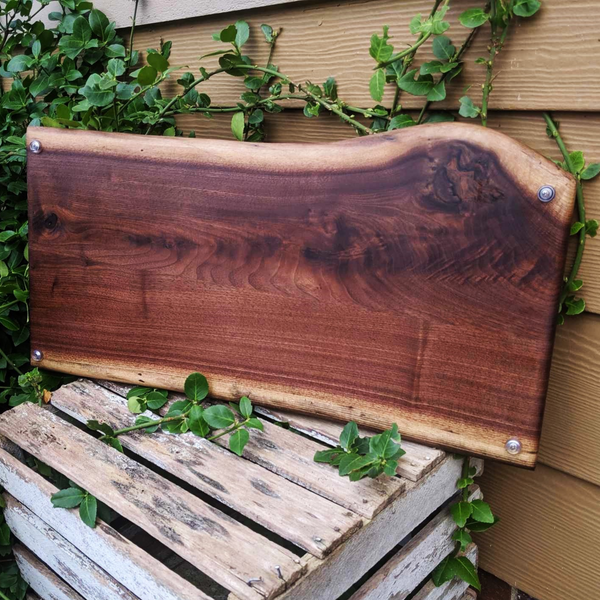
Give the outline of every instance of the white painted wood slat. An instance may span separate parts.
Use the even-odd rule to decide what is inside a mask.
[[[82,596],[63,581],[50,569],[22,544],[18,544],[13,548],[15,559],[23,577],[32,589],[36,592],[45,600],[85,600]]]
[[[137,600],[135,596],[112,578],[103,570],[50,527],[32,512],[11,496],[5,493],[6,508],[4,510],[5,519],[11,530],[18,539],[47,563],[49,567],[87,600]]]
[[[81,521],[77,509],[55,509],[51,502],[51,496],[59,490],[55,486],[6,451],[0,449],[0,485],[12,496],[31,510],[58,533],[131,591],[144,598],[166,600],[210,600],[206,595],[137,546],[124,537],[103,521],[99,521],[93,530]],[[0,445],[5,446],[12,443],[2,437]]]

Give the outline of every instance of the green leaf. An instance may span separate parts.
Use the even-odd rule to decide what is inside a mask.
[[[134,396],[144,396],[153,390],[151,389],[153,388],[143,387],[138,387],[140,386],[132,388],[127,394],[126,397],[128,399]]]
[[[459,20],[461,24],[465,27],[470,28],[476,28],[484,24],[490,17],[490,15],[480,8],[472,8],[465,11],[459,16]]]
[[[478,522],[472,519],[468,520],[465,527],[469,530],[477,533],[486,531],[498,522],[499,520],[496,516],[494,519],[494,523],[484,523]]]
[[[97,500],[92,494],[86,493],[81,503],[79,512],[81,520],[87,525],[92,528],[94,528],[96,524],[97,510]]]
[[[376,34],[372,34],[369,53],[374,60],[378,63],[385,62],[391,58],[394,49],[392,45],[388,44],[388,26],[383,26],[383,34],[381,38]]]
[[[79,506],[83,500],[85,495],[85,492],[78,488],[71,487],[59,491],[51,496],[51,502],[55,508],[73,508]]]
[[[412,116],[405,114],[400,114],[393,117],[390,121],[388,126],[388,130],[393,130],[407,127],[412,126],[416,124]]]
[[[576,222],[572,224],[570,231],[570,235],[576,235],[579,231],[585,227],[584,223],[578,222]]]
[[[316,452],[313,458],[314,462],[325,463],[330,463],[339,455],[344,453],[340,446],[335,448],[329,449]]]
[[[245,121],[245,116],[243,112],[236,112],[233,116],[231,122],[231,129],[234,136],[237,140],[242,141],[244,137]]]
[[[466,488],[474,483],[473,479],[469,477],[465,478],[462,478],[458,480],[456,486],[458,489],[462,489]]]
[[[89,15],[89,22],[91,29],[95,35],[104,41],[104,33],[106,28],[109,24],[109,21],[105,14],[99,10],[93,9]]]
[[[188,423],[190,430],[196,435],[200,437],[206,437],[210,431],[210,429],[203,416],[204,410],[200,406],[196,405],[191,408],[188,419]]]
[[[101,438],[101,441],[106,444],[110,446],[118,451],[122,453],[124,452],[123,447],[120,441],[115,437],[110,436],[106,436]]]
[[[421,65],[419,72],[421,74],[435,74],[441,72],[441,69],[444,63],[437,61],[429,61],[431,62],[426,62]]]
[[[436,587],[439,587],[445,583],[453,579],[455,575],[453,565],[453,556],[448,556],[436,567],[432,573],[431,577],[433,582]]]
[[[385,73],[384,69],[380,68],[375,71],[370,80],[369,86],[370,94],[373,100],[378,102],[382,100],[383,96],[386,79]]]
[[[208,382],[205,376],[197,372],[189,375],[186,379],[184,386],[184,392],[189,399],[193,401],[201,401],[208,395],[209,389]]]
[[[438,59],[443,60],[450,61],[453,57],[456,51],[455,47],[447,36],[441,35],[434,38],[432,45],[432,49],[434,54]]]
[[[237,31],[236,26],[232,24],[225,28],[219,33],[212,36],[219,41],[226,43],[232,43],[236,40]]]
[[[513,11],[515,15],[522,17],[529,17],[536,13],[541,7],[541,2],[538,0],[516,0],[513,6]]]
[[[569,285],[569,291],[574,292],[578,291],[583,285],[583,281],[581,280],[573,280]]]
[[[335,101],[338,97],[337,90],[337,83],[333,77],[328,77],[326,81],[323,84],[323,89],[326,96]]]
[[[249,27],[248,23],[242,20],[238,20],[235,24],[236,33],[235,38],[235,45],[240,48],[248,41],[250,33]]]
[[[347,451],[351,448],[355,441],[359,436],[358,426],[355,422],[351,421],[345,425],[340,435],[339,441],[342,448]]]
[[[444,81],[441,81],[435,85],[427,95],[426,98],[429,101],[440,101],[446,99],[446,90]]]
[[[429,75],[420,75],[415,79],[418,69],[413,69],[397,80],[398,87],[409,94],[419,96],[427,96],[431,91],[434,86],[433,78]]]
[[[106,47],[105,52],[106,57],[111,58],[124,58],[126,55],[126,51],[124,46],[120,44],[112,44]]]
[[[582,151],[574,151],[569,154],[569,158],[573,169],[577,173],[581,172],[584,168],[585,164],[584,156]]]
[[[249,398],[244,395],[240,400],[239,409],[240,407],[240,412],[247,420],[252,414],[253,408],[251,402]]]
[[[577,315],[582,313],[585,309],[585,302],[583,298],[573,299],[572,300],[568,299],[564,302],[567,307],[566,315]]]
[[[462,580],[479,591],[482,589],[478,577],[476,568],[470,560],[470,559],[464,556],[453,558],[453,568],[455,576]]]
[[[487,503],[482,500],[473,500],[471,503],[472,509],[471,518],[479,522],[486,523],[494,523],[494,516],[488,503]]]
[[[599,222],[595,219],[591,219],[586,221],[586,234],[590,236],[591,237],[595,237],[599,226]]]
[[[474,105],[473,101],[467,96],[464,96],[459,99],[460,105],[459,114],[464,117],[471,118],[476,118],[480,113],[480,109]]]
[[[264,114],[262,110],[260,109],[256,109],[249,115],[248,119],[248,123],[252,125],[258,125],[263,122],[264,118]]]
[[[340,476],[348,475],[351,472],[362,469],[367,466],[372,464],[377,460],[377,456],[373,454],[368,454],[363,456],[353,453],[345,454],[341,460],[339,466],[339,472]]]
[[[464,527],[473,510],[471,502],[459,501],[461,502],[456,503],[451,506],[451,512],[454,520],[458,527]]]
[[[107,436],[114,436],[114,430],[108,424],[99,422],[96,420],[87,420],[86,426],[91,430],[100,432]]]
[[[229,448],[235,453],[241,457],[245,446],[249,440],[249,432],[245,429],[241,428],[236,431],[230,436],[229,441]]]
[[[464,551],[469,544],[472,543],[472,538],[468,532],[463,529],[457,529],[453,535],[452,539],[460,544],[460,551]]]
[[[127,404],[129,411],[135,414],[143,413],[146,408],[145,403],[138,397],[133,397],[129,398]]]
[[[263,423],[258,418],[252,417],[254,418],[250,418],[246,424],[246,427],[263,431],[264,429]]]
[[[451,122],[455,121],[455,116],[448,112],[434,112],[423,122],[428,123]]]
[[[0,317],[0,324],[4,326],[7,330],[12,331],[19,331],[20,328],[18,324],[12,319],[8,317]]]
[[[600,163],[593,163],[588,165],[585,169],[581,174],[581,179],[585,180],[589,180],[597,176],[600,172]]]
[[[135,421],[135,425],[140,425],[142,424],[154,422],[156,420],[146,416],[138,416]],[[152,433],[158,430],[159,425],[154,425],[156,426],[150,426],[141,430],[142,431],[144,431],[148,433]]]
[[[384,467],[384,472],[388,477],[392,477],[396,475],[396,473],[398,466],[398,461],[396,460],[387,460]]]
[[[10,539],[11,533],[10,529],[6,523],[3,523],[0,527],[0,545],[5,546],[10,545]]]
[[[266,24],[261,24],[261,31],[262,31],[265,38],[268,43],[272,43],[274,40],[274,34],[273,29],[270,25]]]
[[[157,410],[164,406],[168,400],[166,391],[158,391],[156,390],[149,393],[145,396],[147,407],[152,410]]]
[[[147,60],[148,64],[154,68],[158,72],[162,72],[166,71],[169,67],[169,63],[167,59],[161,54],[157,53],[149,53],[147,56]]]
[[[12,73],[19,73],[28,70],[35,60],[31,57],[23,54],[21,55],[17,55],[12,58],[7,65],[6,70]]]
[[[139,84],[144,87],[153,84],[156,79],[157,75],[157,70],[152,66],[144,66],[139,72],[137,76],[137,80]]]
[[[206,422],[214,429],[223,429],[229,427],[235,423],[235,417],[232,411],[224,405],[214,405],[204,410],[203,415]]]

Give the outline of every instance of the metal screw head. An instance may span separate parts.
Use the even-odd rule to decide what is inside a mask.
[[[29,148],[31,152],[36,154],[41,152],[42,150],[42,146],[40,141],[35,139],[30,142]]]
[[[43,357],[43,353],[41,350],[35,349],[32,353],[32,357],[34,361],[41,361]]]
[[[521,442],[515,438],[511,438],[506,442],[505,447],[508,454],[515,455],[521,453],[522,446]]]
[[[545,185],[540,188],[537,195],[539,200],[545,203],[549,202],[554,199],[555,195],[555,188],[549,185]]]

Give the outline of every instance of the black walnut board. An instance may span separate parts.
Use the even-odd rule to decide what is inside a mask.
[[[208,377],[213,397],[236,398],[247,393],[255,402],[383,428],[396,421],[405,437],[531,467],[535,463],[551,355],[559,293],[576,183],[550,161],[500,133],[465,124],[438,124],[332,144],[258,144],[30,128],[27,141],[40,140],[42,152],[29,155],[29,173],[32,348],[44,353],[40,366],[75,374],[180,390],[188,373],[199,370]],[[547,204],[538,200],[538,189],[550,185],[557,196]],[[522,442],[521,454],[508,455],[504,444],[512,437]]]

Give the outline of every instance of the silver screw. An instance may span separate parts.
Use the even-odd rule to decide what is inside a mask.
[[[30,142],[29,148],[31,152],[37,154],[41,152],[42,150],[42,146],[40,141],[35,139]]]
[[[538,191],[538,199],[545,203],[549,202],[554,199],[555,195],[555,190],[551,185],[546,185],[541,187]]]
[[[521,453],[522,446],[521,442],[515,438],[511,438],[506,442],[505,447],[506,450],[509,454],[514,455]]]
[[[32,357],[34,361],[41,361],[43,357],[43,352],[37,349],[34,349],[32,353]]]
[[[279,566],[275,566],[275,569],[278,575],[279,579],[284,579],[282,574],[281,567]]]

